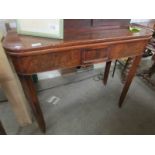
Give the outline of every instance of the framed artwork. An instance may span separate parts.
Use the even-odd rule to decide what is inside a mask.
[[[63,39],[63,31],[64,33],[63,29],[64,29],[63,19],[18,19],[17,22],[17,33],[20,34],[36,36],[42,37],[55,38],[59,39]]]

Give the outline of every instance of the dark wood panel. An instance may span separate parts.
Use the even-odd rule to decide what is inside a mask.
[[[119,59],[125,57],[129,57],[133,56],[140,55],[143,53],[146,46],[148,42],[148,40],[144,40],[142,41],[137,41],[129,42],[128,44],[120,43],[116,45],[112,45],[111,48],[109,56],[109,59]]]
[[[64,22],[64,28],[65,32],[67,32],[74,29],[76,32],[78,28],[79,29],[83,29],[93,27],[99,27],[101,26],[107,28],[107,27],[111,28],[114,27],[112,28],[123,27],[127,27],[130,23],[130,19],[65,19]]]
[[[14,63],[17,73],[24,74],[33,74],[39,72],[47,71],[62,68],[69,68],[73,67],[78,66],[81,64],[81,54],[80,50],[71,50],[73,51],[68,51],[46,54],[30,56],[21,57],[21,58],[16,57],[12,57],[13,65]]]
[[[82,58],[82,62],[85,64],[89,63],[93,63],[103,61],[101,62],[107,61],[109,57],[108,56],[109,52],[108,54],[108,49],[109,49],[106,45],[103,49],[102,45],[99,49],[99,47],[97,48],[98,47],[91,48],[87,48],[82,51],[82,56],[83,54]]]
[[[105,26],[110,28],[114,27],[112,28],[128,27],[130,23],[130,19],[94,19],[93,22],[93,26],[97,26],[95,27],[100,26]]]
[[[71,29],[84,28],[92,27],[91,26],[91,19],[65,19],[64,22],[64,30],[67,31]]]

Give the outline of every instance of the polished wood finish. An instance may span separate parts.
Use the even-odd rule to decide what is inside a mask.
[[[130,20],[131,19],[94,19],[93,22],[93,26],[104,26],[104,28],[109,28],[107,29],[112,28],[119,28],[124,27],[122,28],[127,27],[128,27]]]
[[[124,26],[120,25],[111,24],[105,24],[103,20],[98,21],[94,20],[65,20],[64,40],[62,40],[37,37],[26,36],[17,34],[16,31],[10,31],[7,35],[3,42],[3,45],[8,55],[12,60],[12,61],[24,87],[28,87],[25,90],[31,100],[31,105],[39,125],[42,130],[45,131],[45,124],[44,119],[42,114],[34,87],[30,78],[32,74],[40,72],[47,71],[55,69],[59,69],[70,68],[78,66],[88,65],[100,62],[108,62],[107,65],[104,78],[104,82],[107,82],[110,65],[110,61],[118,59],[124,57],[136,57],[135,62],[129,74],[128,81],[125,86],[121,95],[120,104],[121,106],[125,97],[138,65],[137,65],[148,41],[151,37],[152,33],[150,30],[143,29],[138,33],[133,33],[129,31],[126,20]],[[36,47],[32,47],[32,43],[41,43],[41,46]]]
[[[147,36],[143,38],[136,38],[130,39],[126,38],[122,40],[118,40],[116,37],[116,41],[111,41],[102,40],[96,43],[96,40],[95,43],[91,41],[84,44],[83,42],[78,42],[78,45],[64,45],[64,47],[55,47],[47,46],[47,49],[42,49],[46,47],[35,48],[30,50],[29,47],[26,50],[24,46],[21,50],[14,48],[13,50],[12,48],[8,49],[8,45],[5,44],[8,43],[7,38],[4,42],[4,46],[6,50],[8,55],[10,55],[16,70],[18,74],[30,75],[39,72],[47,71],[55,69],[64,68],[70,68],[84,64],[101,62],[106,61],[110,61],[124,57],[128,56],[132,56],[141,55],[141,54],[145,47],[147,43],[150,36]],[[12,37],[15,35],[10,32],[10,37]],[[25,41],[29,42],[31,39],[29,40],[26,35],[27,40]],[[77,44],[76,40],[73,44]],[[35,42],[38,42],[37,38]],[[22,39],[23,35],[21,38]],[[15,44],[14,47],[16,46]]]
[[[131,19],[67,19],[66,21],[65,19],[64,26],[65,32],[68,32],[66,33],[73,31],[75,31],[75,29],[79,29],[78,30],[86,28],[89,29],[87,28],[91,29],[95,27],[95,28],[98,27],[102,27],[102,29],[112,29],[123,28],[128,27],[130,20]]]
[[[0,120],[0,135],[6,135],[6,132]]]

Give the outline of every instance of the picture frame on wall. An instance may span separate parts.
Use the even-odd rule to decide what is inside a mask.
[[[41,37],[54,38],[59,39],[63,39],[64,35],[64,24],[63,19],[18,19],[17,22],[17,33],[19,34],[35,36]]]

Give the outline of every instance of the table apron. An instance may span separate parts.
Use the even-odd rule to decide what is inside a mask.
[[[66,50],[58,52],[44,53],[32,55],[23,56],[13,55],[8,55],[10,56],[15,67],[17,73],[19,74],[26,75],[30,75],[35,73],[53,70],[57,69],[70,68],[83,65],[86,64],[92,64],[106,61],[110,61],[126,57],[133,57],[138,55],[142,55],[148,42],[148,40],[144,39],[146,40],[140,40],[128,42],[122,42],[115,44],[104,45],[99,44],[95,46],[91,46],[88,48],[74,49],[70,50]]]

